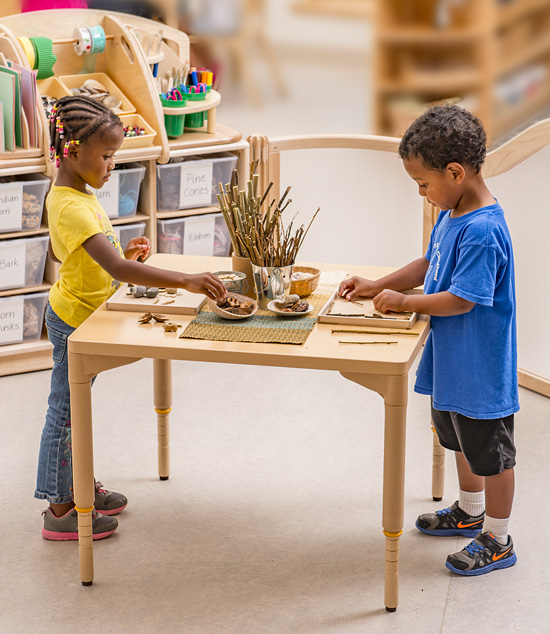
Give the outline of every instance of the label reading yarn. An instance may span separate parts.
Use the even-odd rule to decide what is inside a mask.
[[[23,337],[24,302],[23,298],[14,298],[0,301],[0,345],[18,343],[22,342]]]
[[[202,216],[186,219],[184,226],[184,240],[183,253],[186,255],[201,255],[212,256],[214,249],[215,221],[215,215],[209,216]]]
[[[98,200],[109,218],[115,218],[119,216],[119,172],[116,171],[112,172],[108,182],[100,189],[96,190],[92,188]]]
[[[22,229],[23,193],[23,185],[20,183],[9,183],[0,185],[0,232],[13,231],[17,231]]]
[[[190,163],[182,162],[181,167],[180,190],[180,208],[191,208],[212,205],[212,197],[213,163],[209,161],[197,163]]]

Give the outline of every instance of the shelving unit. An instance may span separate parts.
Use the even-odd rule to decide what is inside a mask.
[[[488,132],[489,142],[493,145],[503,139],[512,131],[532,123],[533,117],[547,109],[550,98],[550,0],[423,0],[413,3],[406,0],[377,0],[374,13],[375,35],[373,89],[374,130],[379,134],[401,136],[410,123],[433,101],[457,100],[481,118]]]
[[[130,15],[111,12],[70,10],[66,11],[48,11],[14,15],[0,19],[0,51],[6,58],[30,68],[17,37],[48,36],[54,43],[53,49],[58,59],[54,67],[55,77],[100,72],[107,74],[125,94],[155,133],[152,145],[119,150],[115,158],[116,164],[139,163],[145,167],[145,175],[141,185],[136,215],[111,218],[114,227],[128,227],[140,222],[145,224],[144,234],[150,239],[154,254],[157,244],[157,219],[174,218],[220,212],[213,206],[167,212],[157,212],[157,165],[166,163],[172,158],[230,152],[238,157],[238,169],[244,180],[248,166],[248,146],[239,132],[217,122],[215,117],[219,95],[215,94],[213,100],[204,102],[204,110],[209,110],[204,128],[185,131],[181,137],[169,138],[164,127],[164,113],[157,95],[158,89],[150,68],[151,58],[147,58],[138,38],[156,35],[162,26],[163,31],[161,49],[164,54],[159,65],[159,75],[177,61],[183,63],[189,63],[189,39],[184,33],[149,20]],[[0,154],[0,176],[41,173],[55,179],[55,170],[49,159],[46,116],[39,93],[36,105],[41,128],[41,147]],[[43,331],[40,341],[0,346],[0,376],[16,373],[51,368],[51,345]],[[75,28],[100,24],[107,36],[105,53],[79,57],[74,51],[72,34]],[[34,287],[0,290],[0,297],[13,297],[37,291],[47,291],[58,277],[58,266],[48,259],[43,284]],[[1,240],[49,234],[44,213],[41,228],[32,231],[0,233]],[[192,104],[189,112],[198,111],[197,104]]]

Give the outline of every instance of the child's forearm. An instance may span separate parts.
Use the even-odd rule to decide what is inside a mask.
[[[185,288],[188,276],[186,274],[170,270],[161,269],[156,267],[131,260],[120,259],[109,273],[112,277],[120,282],[125,282],[150,287],[164,287]]]
[[[404,311],[416,312],[433,316],[453,316],[468,313],[476,304],[459,297],[447,291],[426,295],[405,295],[403,301]]]
[[[386,276],[375,281],[374,282],[379,292],[386,288],[397,291],[403,291],[418,287],[423,284],[426,272],[429,266],[429,262],[423,257],[415,260],[396,271]]]

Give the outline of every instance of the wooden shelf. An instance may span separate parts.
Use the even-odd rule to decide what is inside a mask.
[[[233,129],[218,123],[214,134],[210,134],[205,131],[192,132],[186,130],[181,137],[169,140],[170,154],[178,150],[185,150],[191,148],[196,148],[208,146],[215,146],[231,144],[239,141],[243,138],[241,133]]]
[[[18,238],[23,238],[47,234],[49,233],[48,227],[43,224],[39,229],[27,231],[22,231],[24,230],[14,232],[0,233],[0,240]]]
[[[26,372],[51,369],[53,365],[52,356],[52,345],[44,334],[39,341],[4,346],[0,346],[0,376],[4,376]]]
[[[113,218],[110,218],[111,224],[114,226],[129,224],[140,222],[149,221],[152,216],[137,212],[134,216],[125,216]]]
[[[521,18],[550,6],[550,0],[512,0],[508,5],[504,5],[499,9],[497,21],[498,28],[501,28],[517,22]]]
[[[374,9],[374,0],[297,0],[292,6],[292,10],[297,13],[341,18],[364,19],[371,19]]]
[[[462,44],[468,44],[477,40],[481,34],[480,30],[464,29],[447,29],[435,30],[431,28],[425,27],[414,28],[410,27],[398,27],[381,33],[379,37],[379,42],[383,44],[401,45],[405,46],[414,45],[424,45],[428,46],[439,45],[445,45],[451,47]]]
[[[520,67],[538,59],[546,54],[550,54],[550,35],[544,38],[539,37],[533,42],[527,46],[514,56],[504,58],[498,65],[497,76],[501,77],[512,72]]]
[[[157,212],[156,215],[157,219],[169,219],[199,215],[217,213],[221,213],[220,208],[213,206],[197,208],[165,212]]]
[[[52,285],[52,284],[46,282],[37,286],[0,290],[0,297],[17,296],[17,295],[26,294],[44,291],[49,291]]]

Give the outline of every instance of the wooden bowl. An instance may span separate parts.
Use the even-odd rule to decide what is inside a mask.
[[[258,308],[256,301],[252,300],[250,297],[234,293],[229,293],[230,296],[235,297],[241,302],[251,302],[255,305],[252,311],[249,315],[240,315],[231,313],[226,311],[218,306],[215,300],[207,297],[207,302],[209,307],[213,313],[220,317],[224,319],[233,320],[237,320],[246,319],[252,316],[257,312]]]

